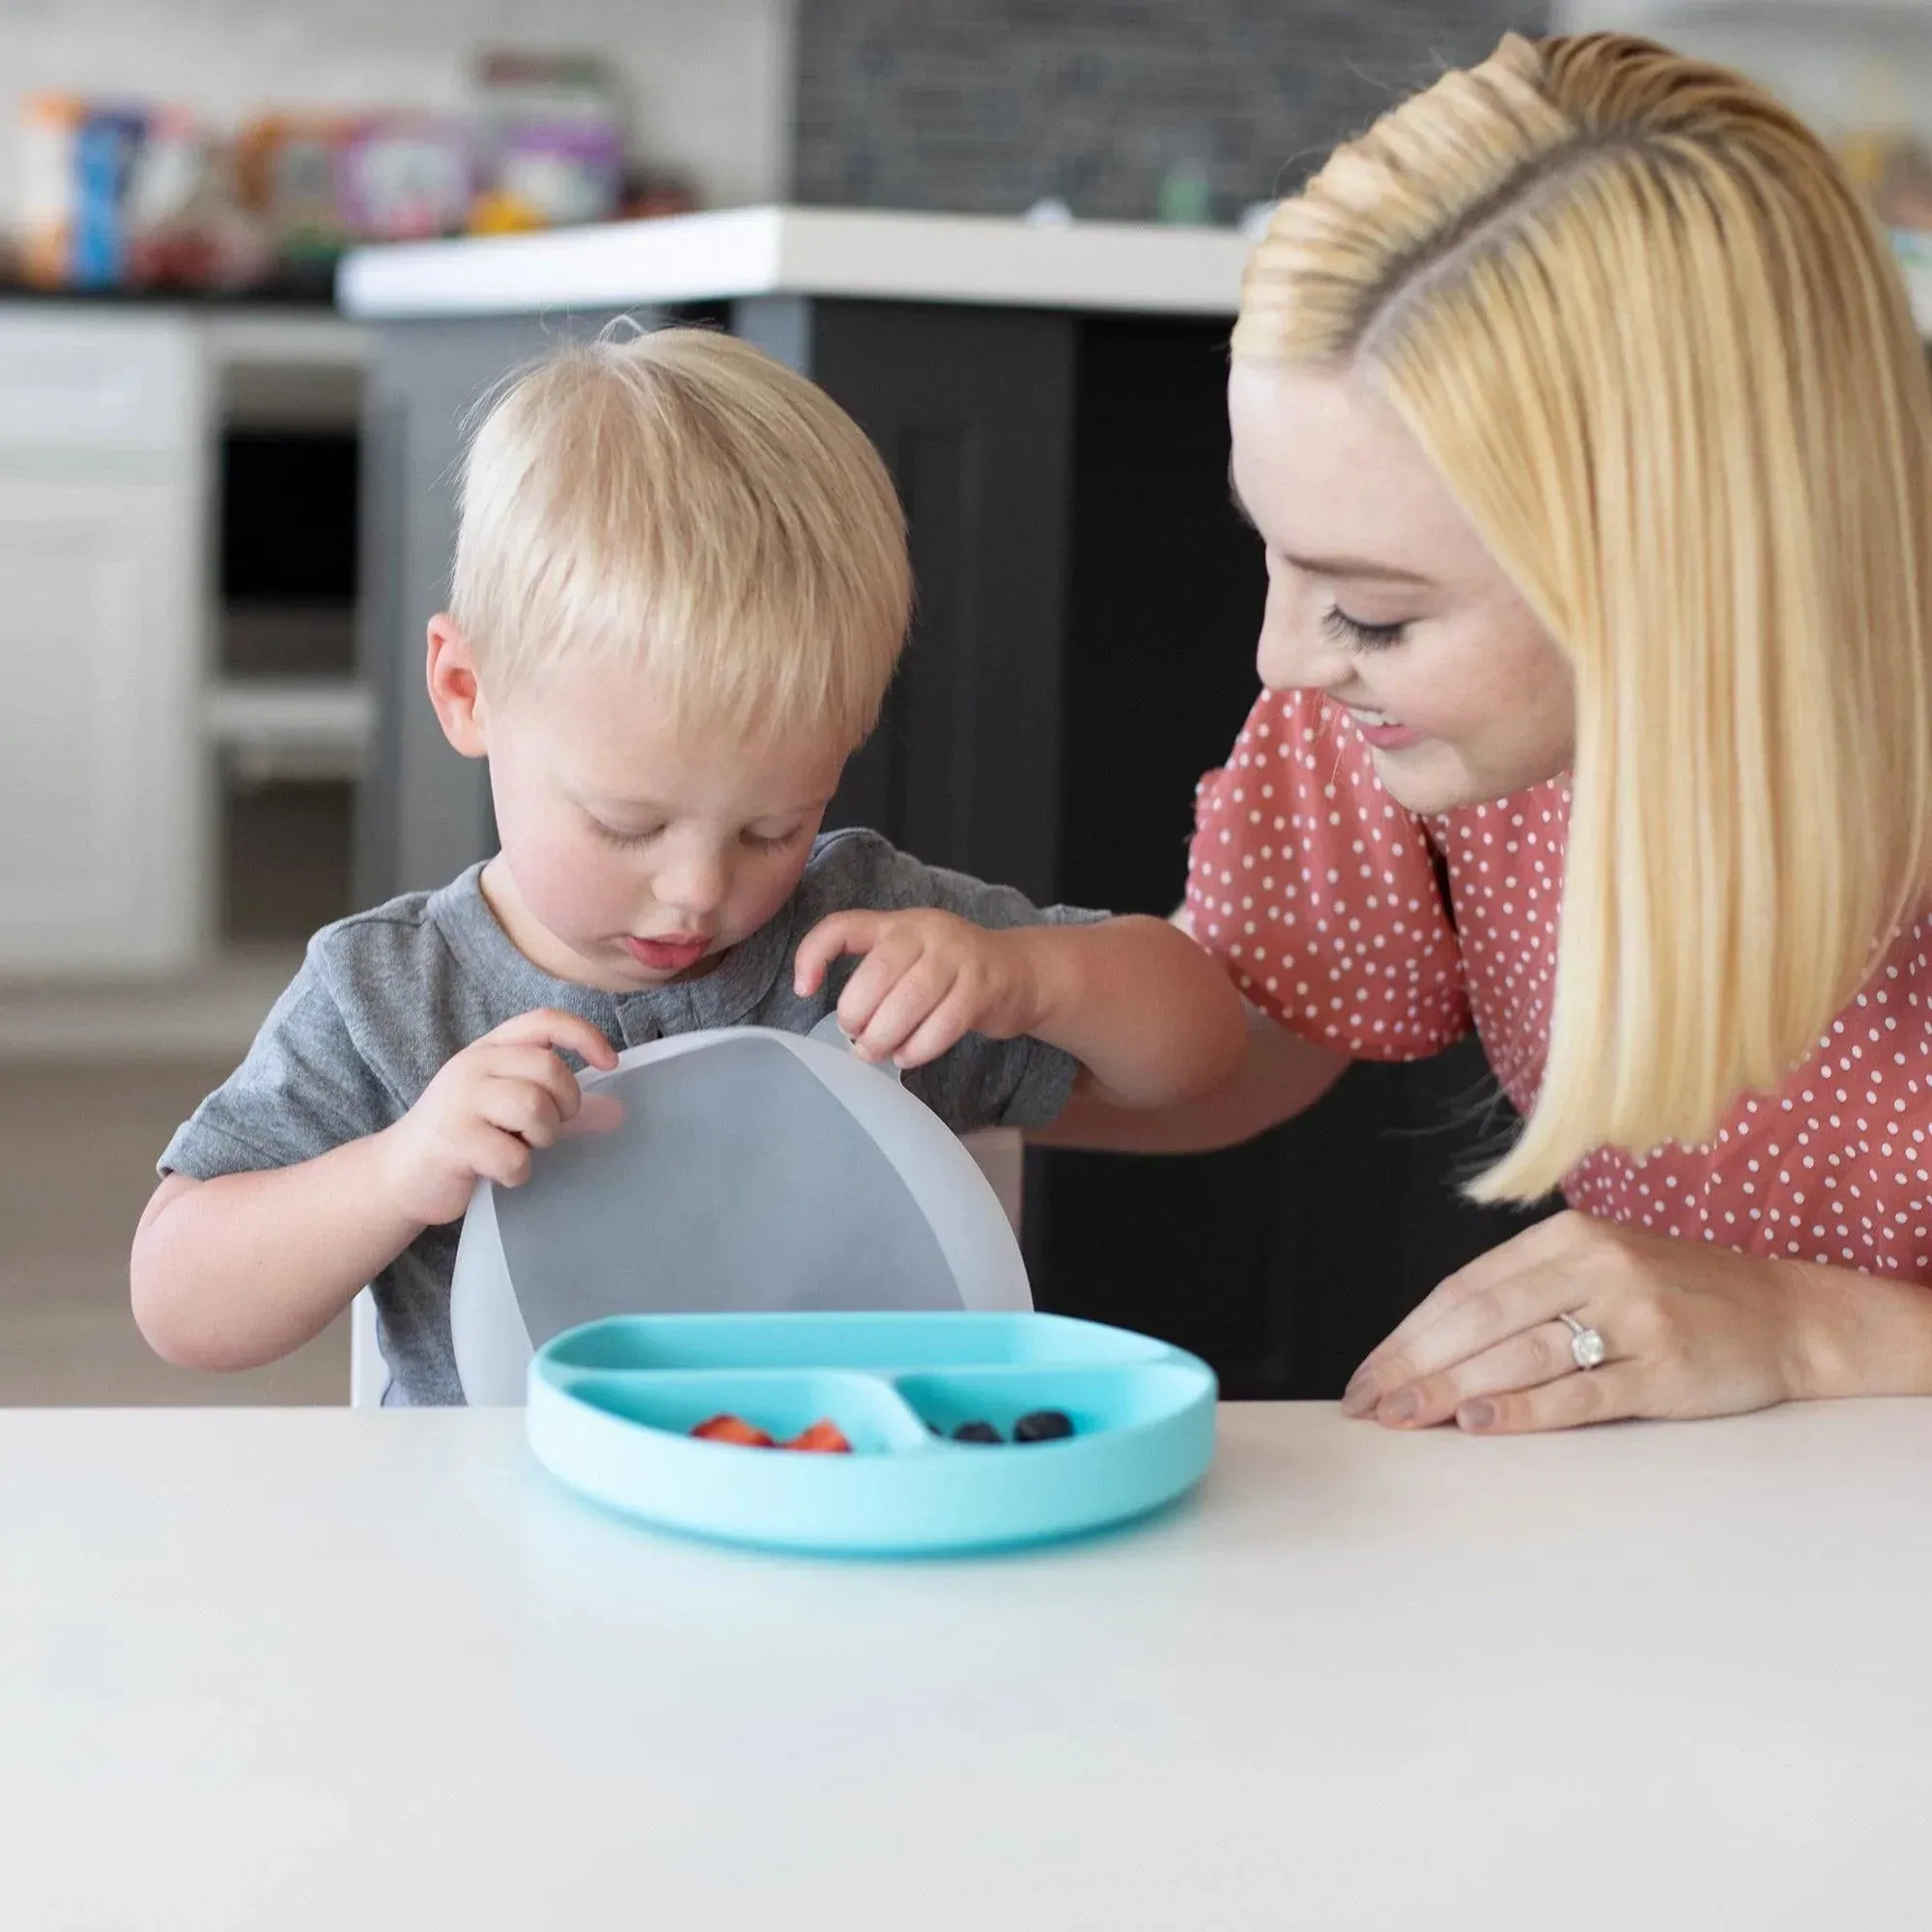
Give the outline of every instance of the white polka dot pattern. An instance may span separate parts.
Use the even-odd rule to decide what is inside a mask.
[[[1362,1058],[1407,1061],[1443,1050],[1474,1026],[1501,1084],[1520,1111],[1533,1105],[1547,1048],[1570,795],[1562,782],[1424,820],[1395,805],[1376,778],[1371,753],[1348,715],[1311,693],[1264,694],[1223,768],[1201,782],[1186,902],[1195,933],[1250,998],[1297,1034]],[[1707,1147],[1666,1145],[1639,1158],[1604,1149],[1584,1159],[1564,1184],[1570,1205],[1617,1222],[1752,1252],[1932,1281],[1932,925],[1924,919],[1903,932],[1875,975],[1779,1094],[1742,1099]],[[1444,902],[1433,852],[1443,859],[1455,917]]]

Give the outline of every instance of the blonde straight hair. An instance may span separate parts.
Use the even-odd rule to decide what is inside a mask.
[[[487,677],[505,690],[563,660],[584,659],[644,672],[657,706],[674,725],[731,731],[750,740],[802,727],[853,750],[872,726],[906,637],[911,592],[905,522],[890,474],[864,432],[822,389],[756,349],[718,331],[681,327],[642,333],[618,324],[593,342],[566,343],[513,375],[490,400],[465,453],[450,608]]]
[[[1577,712],[1573,794],[1549,1045],[1536,1104],[1514,1150],[1469,1189],[1479,1200],[1543,1195],[1595,1149],[1704,1143],[1747,1094],[1773,1091],[1809,1055],[1932,882],[1931,384],[1900,281],[1879,232],[1832,156],[1791,113],[1741,77],[1635,39],[1605,35],[1531,43],[1512,35],[1481,67],[1449,74],[1335,154],[1305,192],[1278,209],[1246,271],[1236,357],[1364,370],[1378,383],[1572,666]]]

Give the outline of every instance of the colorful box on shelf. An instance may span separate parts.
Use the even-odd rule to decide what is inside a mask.
[[[618,213],[626,196],[626,121],[621,103],[599,61],[582,56],[487,55],[479,66],[476,112],[445,113],[402,106],[368,109],[271,108],[250,115],[229,136],[179,103],[101,101],[59,93],[28,94],[20,103],[20,272],[31,282],[52,288],[184,287],[235,289],[272,282],[321,293],[335,258],[349,245],[597,221]]]
[[[147,130],[148,115],[137,106],[87,101],[76,97],[47,94],[28,97],[21,104],[21,258],[26,278],[41,285],[85,288],[115,287],[127,279],[128,242],[125,211],[128,187]]]

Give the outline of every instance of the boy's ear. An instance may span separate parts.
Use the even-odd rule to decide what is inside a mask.
[[[430,619],[427,631],[426,681],[430,697],[448,743],[462,755],[477,759],[487,755],[488,746],[474,658],[469,639],[447,612],[440,612]]]

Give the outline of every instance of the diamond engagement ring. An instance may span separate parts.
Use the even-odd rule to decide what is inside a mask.
[[[1595,1328],[1584,1324],[1572,1313],[1560,1313],[1558,1318],[1570,1331],[1572,1354],[1577,1368],[1587,1372],[1600,1366],[1605,1359],[1606,1350],[1603,1335]]]

